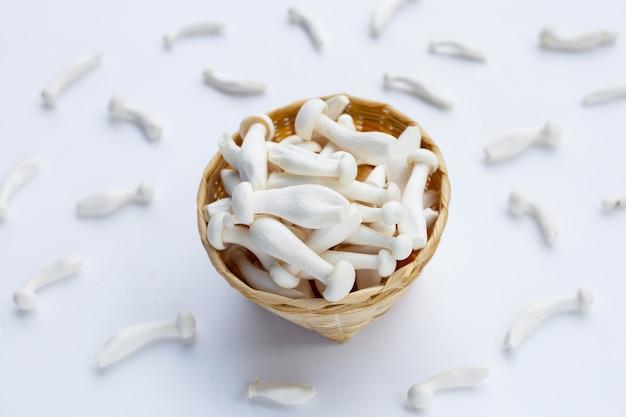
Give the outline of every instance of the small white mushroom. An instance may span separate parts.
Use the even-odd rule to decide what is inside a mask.
[[[318,133],[333,142],[341,149],[351,153],[357,160],[367,164],[376,165],[386,162],[397,154],[397,142],[394,137],[386,133],[373,131],[367,132],[355,132],[335,122],[326,115],[327,107],[326,103],[319,99],[312,99],[305,102],[297,113],[294,123],[296,133],[305,140],[311,139],[313,133]]]
[[[525,150],[532,146],[554,147],[560,142],[562,135],[562,130],[560,124],[555,121],[548,121],[542,128],[528,128],[515,130],[504,134],[486,146],[484,150],[486,158],[489,162],[495,162],[513,157],[521,153]]]
[[[103,216],[111,213],[132,202],[144,204],[151,202],[154,193],[154,189],[151,183],[143,181],[136,189],[114,189],[95,194],[81,199],[76,202],[78,216],[83,217]]]
[[[423,209],[423,194],[428,180],[428,176],[438,169],[438,158],[433,152],[426,149],[418,149],[411,152],[407,157],[408,164],[412,164],[412,170],[403,192],[402,199],[403,214],[398,226],[398,232],[411,237],[414,250],[423,248],[427,242],[427,227]]]
[[[361,214],[363,223],[368,223],[381,222],[386,225],[397,225],[401,220],[403,216],[403,207],[401,203],[396,201],[389,201],[381,207],[373,207],[357,204],[357,206]]]
[[[378,37],[387,26],[393,15],[405,4],[412,0],[382,0],[375,8],[371,24],[371,28],[372,36]]]
[[[226,258],[228,262],[233,264],[240,273],[245,281],[253,288],[257,290],[273,293],[294,299],[304,298],[303,293],[294,289],[288,289],[278,286],[272,279],[268,272],[255,266],[246,255],[241,247],[235,246],[230,246],[227,250]]]
[[[564,51],[583,51],[592,49],[597,47],[614,43],[618,36],[618,32],[607,30],[602,30],[585,32],[571,37],[566,37],[556,34],[554,28],[548,27],[543,30],[540,34],[540,42],[542,47],[549,49]]]
[[[297,225],[308,228],[314,228],[326,227],[339,224],[347,215],[350,209],[350,202],[338,193],[329,188],[314,184],[306,184],[274,189],[253,191],[251,184],[247,182],[242,182],[234,190],[232,196],[232,209],[235,223],[240,223],[248,225],[253,223],[255,214],[267,214],[275,216]]]
[[[442,109],[447,109],[451,108],[453,104],[451,100],[446,97],[443,93],[433,86],[426,82],[418,79],[405,76],[393,76],[387,73],[384,77],[384,86],[388,89],[394,89],[407,92],[416,96]]]
[[[399,201],[402,196],[398,187],[395,183],[389,182],[382,188],[374,184],[355,180],[349,183],[345,184],[340,183],[337,179],[324,177],[307,177],[282,173],[272,173],[268,179],[268,188],[279,188],[296,185],[309,184],[316,184],[324,186],[334,190],[349,200],[380,206],[389,201]]]
[[[429,44],[429,51],[432,53],[445,54],[469,60],[482,62],[486,61],[485,55],[475,48],[460,42],[451,40],[447,40],[445,41],[431,41]]]
[[[222,198],[214,201],[204,206],[203,212],[205,220],[209,221],[212,217],[219,213],[224,212],[228,212],[226,213],[232,214],[231,200],[230,196],[225,198]]]
[[[345,261],[340,261],[334,265],[326,261],[295,236],[287,227],[278,220],[268,217],[258,217],[250,227],[249,233],[251,239],[257,246],[262,248],[271,256],[309,274],[327,286],[322,296],[329,302],[339,301],[348,295],[354,284],[355,278],[355,269],[351,264]]]
[[[222,212],[217,214],[210,219],[208,223],[206,232],[209,243],[217,250],[225,250],[228,244],[233,244],[241,246],[247,249],[254,254],[266,270],[270,272],[270,275],[273,281],[282,288],[295,288],[300,283],[300,279],[287,271],[278,263],[276,259],[269,255],[252,241],[250,237],[248,228],[241,226],[237,226],[233,225],[231,216],[226,212]]]
[[[348,237],[344,242],[359,245],[365,245],[377,248],[386,249],[390,251],[395,259],[400,260],[406,259],[411,253],[413,249],[412,239],[408,235],[402,234],[395,236],[388,236],[365,225],[360,225],[353,234]]]
[[[281,382],[262,382],[255,378],[253,383],[248,385],[248,396],[250,399],[257,398],[264,398],[285,405],[299,405],[305,403],[315,397],[316,393],[315,388],[291,383]]]
[[[55,105],[57,98],[65,89],[98,66],[99,66],[102,60],[102,55],[99,53],[83,57],[73,63],[63,71],[59,77],[55,81],[42,91],[42,95],[44,102],[47,106],[52,107]]]
[[[344,114],[346,113],[339,115],[336,122],[352,131],[356,131],[356,126],[354,120],[354,118],[349,114]],[[330,109],[329,107],[329,111],[330,113]]]
[[[96,355],[96,360],[99,366],[103,368],[125,357],[146,345],[157,341],[175,339],[185,340],[194,337],[196,328],[196,322],[195,318],[191,313],[185,312],[180,312],[176,319],[149,323],[134,326],[122,329],[108,340],[103,347]]]
[[[300,26],[305,29],[313,44],[316,50],[321,51],[323,47],[324,42],[319,30],[317,24],[308,17],[304,15],[294,7],[291,7],[288,11],[289,21]]]
[[[376,254],[369,254],[354,252],[334,250],[326,251],[320,254],[321,257],[332,264],[336,264],[341,260],[349,262],[357,270],[375,270],[382,277],[386,277],[392,274],[396,268],[397,262],[388,249],[382,249]]]
[[[112,120],[118,120],[131,122],[136,124],[142,128],[149,140],[156,141],[160,139],[162,135],[163,128],[160,122],[144,111],[127,105],[124,97],[115,94],[110,101],[109,106],[109,113]]]
[[[433,401],[435,392],[444,389],[473,387],[489,376],[489,370],[484,367],[458,367],[446,371],[433,377],[425,382],[413,385],[408,389],[407,397],[410,404],[417,409],[422,409],[428,407]]]
[[[529,215],[535,218],[539,224],[543,232],[544,237],[549,244],[553,243],[558,235],[559,227],[557,221],[540,205],[535,202],[529,200],[520,194],[519,192],[514,191],[510,193],[508,201],[508,207],[510,212],[515,215],[520,215],[524,214]]]
[[[35,308],[37,300],[37,293],[40,289],[57,281],[71,276],[78,272],[82,267],[83,261],[79,255],[73,254],[64,257],[52,263],[39,272],[26,286],[18,290],[14,293],[13,300],[20,311],[29,311]]]
[[[217,75],[210,69],[206,69],[203,73],[204,79],[207,84],[223,92],[235,95],[256,95],[263,94],[267,88],[267,84],[263,81],[243,79],[239,80],[227,79]]]
[[[33,157],[25,160],[14,167],[8,174],[0,190],[0,220],[5,219],[8,214],[9,208],[9,203],[15,192],[23,186],[35,176],[39,172],[40,162],[38,158]]]
[[[200,22],[198,23],[193,23],[185,25],[173,31],[166,34],[163,39],[164,44],[167,48],[171,48],[178,39],[193,36],[205,35],[222,34],[224,31],[225,26],[223,23],[211,22]]]
[[[527,307],[514,322],[505,339],[505,347],[510,350],[517,348],[527,336],[545,320],[551,316],[560,313],[570,311],[585,311],[589,309],[594,299],[592,291],[588,288],[580,287],[575,295],[569,295],[553,297],[536,302]]]
[[[399,136],[397,140],[399,150],[397,156],[386,164],[386,172],[387,180],[396,184],[397,184],[401,191],[403,190],[411,173],[411,168],[407,160],[407,155],[411,152],[420,149],[422,137],[420,127],[416,125],[414,126],[408,126]]]
[[[626,84],[614,84],[587,94],[583,99],[583,104],[587,105],[591,105],[626,97]]]
[[[243,139],[237,165],[242,180],[250,183],[254,190],[263,190],[267,188],[267,184],[268,168],[266,142],[272,139],[275,132],[275,128],[272,120],[265,114],[254,114],[245,118],[240,125],[240,135]]]
[[[626,206],[626,192],[623,193],[615,194],[607,197],[602,200],[602,204],[605,209],[611,209]]]
[[[354,157],[350,153],[342,151],[336,152],[328,157],[319,155],[283,141],[269,149],[268,156],[269,161],[281,167],[285,172],[293,174],[309,176],[335,177],[342,183],[347,183],[356,179],[357,171],[357,163]]]

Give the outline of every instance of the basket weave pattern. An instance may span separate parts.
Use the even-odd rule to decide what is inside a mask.
[[[207,223],[203,209],[206,204],[227,196],[220,181],[220,169],[231,168],[218,152],[208,164],[202,178],[197,198],[198,227],[202,242],[214,267],[232,286],[254,303],[290,321],[338,342],[346,342],[367,324],[388,311],[395,302],[403,296],[434,254],[447,221],[450,187],[447,170],[439,149],[427,133],[422,130],[422,147],[431,150],[439,158],[439,169],[429,177],[427,188],[439,191],[439,201],[433,208],[439,211],[439,216],[430,230],[426,246],[420,250],[415,251],[405,260],[399,262],[395,272],[383,280],[381,285],[352,292],[341,301],[332,303],[322,298],[306,299],[294,299],[253,289],[232,272],[225,263],[220,251],[215,250],[208,242],[206,233]],[[386,104],[349,96],[350,103],[344,112],[351,115],[358,131],[382,131],[397,138],[407,127],[418,124]],[[274,122],[276,129],[273,141],[279,141],[295,133],[293,120],[304,101],[299,101],[267,113]],[[236,133],[233,137],[236,143],[241,144],[241,137]]]

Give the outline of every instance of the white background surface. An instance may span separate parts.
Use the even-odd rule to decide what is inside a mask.
[[[463,365],[488,365],[492,375],[476,389],[439,393],[425,416],[618,416],[626,414],[626,359],[624,254],[626,211],[603,212],[600,202],[605,195],[626,190],[624,101],[584,109],[581,96],[610,82],[625,82],[626,53],[623,38],[615,45],[579,55],[540,50],[537,33],[549,23],[565,34],[608,27],[626,36],[626,3],[618,0],[578,1],[421,0],[405,6],[378,40],[369,36],[369,23],[377,0],[285,2],[220,1],[128,2],[117,0],[86,2],[5,1],[0,7],[0,178],[29,155],[42,158],[41,173],[13,197],[9,218],[0,225],[0,416],[87,415],[93,416],[322,415],[414,415],[405,400],[408,387],[446,369]],[[213,270],[196,231],[196,191],[205,165],[216,151],[219,134],[236,130],[243,116],[268,111],[299,99],[341,92],[387,102],[418,121],[440,145],[450,173],[452,193],[449,221],[438,251],[405,299],[343,346],[275,317],[244,299]],[[174,317],[179,310],[193,311],[199,323],[194,345],[168,343],[152,346],[101,372],[92,357],[109,336],[125,326]],[[503,338],[516,316],[531,302],[549,296],[573,293],[583,284],[595,290],[596,302],[587,315],[570,314],[550,319],[511,355],[503,351]],[[563,123],[563,144],[554,150],[534,149],[514,160],[491,167],[483,162],[482,146],[509,129],[542,125],[550,117]],[[154,182],[156,193],[152,206],[132,206],[104,219],[77,219],[74,204],[78,198],[111,188],[136,186],[143,179]],[[11,295],[46,264],[75,251],[86,260],[81,274],[45,289],[33,314],[17,314]],[[244,388],[254,378],[291,381],[317,387],[318,397],[302,407],[286,408],[248,400]],[[44,108],[38,92],[74,59],[99,51],[105,55],[103,65],[64,93],[53,110]],[[134,125],[109,123],[107,103],[116,92],[164,121],[163,141],[150,144]],[[558,219],[562,230],[554,246],[546,245],[536,224],[530,218],[512,218],[506,211],[507,194],[515,188],[545,205]],[[383,90],[383,73],[388,72],[427,79],[451,96],[455,107],[444,112],[403,93]],[[265,96],[229,97],[203,84],[201,74],[208,66],[226,77],[260,79],[270,84]],[[162,49],[162,34],[184,24],[207,19],[226,23],[226,35],[182,40],[171,50]],[[477,46],[489,57],[485,65],[427,53],[429,39],[458,39]],[[327,43],[323,53],[316,52],[302,29],[287,22],[287,8],[296,5],[318,23]]]

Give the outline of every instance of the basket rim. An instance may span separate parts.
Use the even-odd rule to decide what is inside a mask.
[[[206,234],[207,222],[204,217],[204,206],[211,201],[207,180],[216,167],[224,162],[219,149],[204,169],[197,196],[197,214],[198,228],[202,243],[213,265],[232,287],[236,289],[247,298],[267,308],[269,306],[278,310],[287,312],[310,311],[324,312],[324,314],[339,313],[353,310],[355,304],[373,305],[381,295],[404,290],[419,276],[421,269],[429,262],[439,243],[447,221],[451,188],[446,165],[439,148],[427,132],[416,122],[389,104],[344,94],[349,98],[350,104],[375,109],[380,112],[391,115],[407,126],[418,126],[422,135],[422,146],[431,150],[439,159],[439,166],[436,172],[440,179],[439,196],[439,214],[431,230],[425,247],[412,253],[416,256],[411,262],[399,268],[380,285],[351,292],[343,299],[337,302],[330,302],[322,298],[295,299],[254,289],[230,271],[217,250],[209,244]],[[273,121],[278,114],[287,113],[295,108],[299,108],[307,99],[301,99],[266,113]],[[236,140],[240,140],[238,131],[232,135]],[[324,100],[338,94],[319,97]],[[409,277],[408,282],[404,282],[400,277]]]

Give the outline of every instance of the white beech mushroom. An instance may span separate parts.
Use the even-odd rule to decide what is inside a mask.
[[[389,201],[400,201],[401,195],[399,188],[395,183],[389,182],[382,188],[374,184],[355,180],[345,184],[339,182],[337,179],[324,177],[307,177],[277,172],[270,175],[268,179],[268,188],[279,188],[296,185],[309,184],[318,184],[332,189],[342,195],[349,200],[376,205],[382,205]]]
[[[96,355],[96,361],[102,369],[136,351],[146,345],[160,340],[177,339],[183,340],[190,339],[195,336],[196,324],[195,317],[190,313],[186,312],[182,312],[178,314],[176,319],[149,323],[134,326],[122,329],[110,338],[107,341],[103,347]]]
[[[582,287],[577,290],[576,294],[553,297],[536,302],[527,307],[514,322],[505,339],[505,347],[510,350],[517,348],[528,335],[549,317],[556,314],[569,311],[585,311],[589,309],[592,304],[594,299],[592,291],[590,289]]]
[[[312,42],[316,50],[321,51],[323,47],[324,42],[320,32],[317,24],[307,16],[303,15],[300,11],[293,7],[291,7],[288,12],[289,21],[302,27],[306,31]]]
[[[429,379],[428,381],[411,386],[408,391],[407,396],[409,402],[414,408],[421,409],[428,407],[432,402],[434,398],[435,392],[443,389],[462,388],[474,386],[489,376],[489,370],[484,367],[458,367],[443,372]]]
[[[512,158],[532,146],[554,147],[560,142],[562,135],[562,130],[560,124],[555,121],[548,121],[542,128],[531,128],[519,129],[505,133],[487,145],[484,150],[486,158],[490,162],[495,162],[506,159]]]
[[[384,76],[384,86],[388,89],[394,89],[407,92],[416,96],[444,110],[452,107],[453,105],[452,101],[436,88],[427,82],[419,79],[405,76],[396,76],[386,73]]]
[[[120,120],[130,122],[136,124],[143,129],[147,137],[151,141],[156,141],[161,139],[163,128],[161,123],[155,118],[143,110],[127,105],[125,98],[119,95],[114,95],[109,103],[109,113],[112,120],[118,121]]]
[[[254,114],[245,118],[240,125],[240,135],[243,140],[238,157],[237,167],[242,180],[250,183],[254,190],[263,190],[267,188],[267,173],[268,169],[267,152],[265,142],[273,138],[275,131],[273,122],[266,114]]]
[[[253,383],[248,385],[248,396],[250,399],[257,398],[264,398],[283,405],[299,405],[307,402],[316,396],[316,388],[284,382],[262,382],[255,378]]]
[[[14,293],[13,300],[20,311],[29,311],[35,308],[37,300],[37,292],[44,287],[49,285],[57,281],[71,276],[80,271],[83,261],[79,255],[73,254],[64,257],[48,265],[42,270],[30,281],[25,286]]]
[[[429,50],[431,53],[444,54],[478,62],[485,62],[486,58],[484,54],[475,48],[458,41],[448,40],[443,41],[431,41],[429,44]]]
[[[297,114],[294,122],[296,133],[306,140],[311,138],[314,132],[318,133],[333,142],[341,149],[349,152],[358,160],[368,164],[375,165],[386,162],[397,154],[397,142],[394,137],[385,133],[372,131],[368,132],[354,132],[332,120],[326,114],[328,105],[320,99],[310,99],[303,104]]]
[[[262,94],[267,90],[267,83],[258,80],[240,79],[229,79],[216,74],[212,69],[205,69],[203,73],[204,80],[207,85],[209,85],[222,92],[235,95],[257,95]]]
[[[520,215],[525,214],[535,218],[539,224],[543,232],[544,237],[547,242],[551,244],[556,240],[559,230],[558,224],[556,220],[544,207],[537,203],[529,200],[516,191],[510,193],[508,201],[508,207],[510,212],[515,215]]]
[[[235,188],[232,195],[232,210],[234,214],[233,221],[249,225],[253,223],[255,214],[268,214],[276,216],[298,225],[308,228],[320,228],[339,224],[346,216],[350,209],[350,202],[338,193],[329,188],[314,184],[305,184],[273,189],[254,191],[250,183],[243,181]]]
[[[167,33],[163,38],[164,44],[167,48],[171,48],[178,39],[195,36],[221,34],[224,32],[225,25],[223,23],[215,22],[199,22],[197,23],[193,23],[182,26],[173,31]]]
[[[421,249],[426,245],[427,239],[427,232],[426,221],[423,210],[423,194],[428,180],[428,176],[438,169],[438,160],[436,155],[432,152],[426,149],[418,149],[411,152],[407,157],[407,161],[412,164],[412,170],[403,192],[402,197],[403,214],[398,226],[398,232],[407,235],[411,238],[413,245],[413,249]]]
[[[613,84],[587,94],[583,99],[583,104],[588,105],[592,105],[602,103],[613,100],[626,97],[626,84]]]
[[[554,28],[548,27],[543,30],[540,34],[540,42],[542,47],[549,49],[564,51],[584,51],[611,44],[615,42],[618,36],[618,32],[607,30],[601,30],[585,32],[573,36],[567,37],[557,34]]]
[[[81,217],[86,217],[103,216],[111,213],[132,202],[146,204],[152,201],[154,190],[152,184],[146,181],[142,181],[138,187],[131,189],[114,189],[95,194],[81,199],[76,202],[77,211],[77,215]]]
[[[59,95],[68,87],[100,65],[102,61],[102,55],[99,53],[87,56],[86,56],[79,59],[71,64],[61,73],[57,79],[42,91],[42,96],[45,104],[50,107],[54,106]]]
[[[354,157],[350,153],[343,151],[336,152],[328,157],[320,156],[319,154],[305,150],[295,145],[282,142],[269,148],[268,157],[269,161],[278,166],[288,173],[307,176],[335,177],[342,183],[348,183],[355,180],[357,175],[357,163]]]

